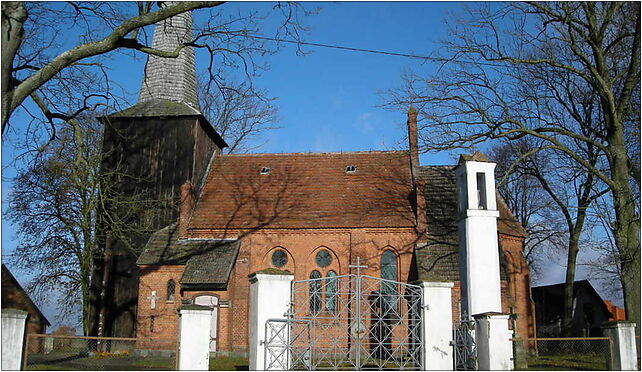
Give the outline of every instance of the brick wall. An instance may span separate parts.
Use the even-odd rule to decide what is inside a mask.
[[[202,294],[210,294],[219,297],[219,301],[229,301],[229,307],[218,308],[218,351],[247,352],[248,335],[249,274],[272,266],[271,254],[278,249],[285,251],[288,258],[284,269],[293,272],[296,280],[308,279],[311,271],[317,269],[324,275],[331,269],[339,275],[350,273],[349,264],[355,262],[357,255],[367,267],[361,273],[380,277],[380,256],[385,249],[393,250],[398,256],[398,276],[400,281],[406,281],[412,255],[412,247],[415,241],[414,231],[407,229],[348,229],[298,230],[288,231],[268,230],[246,235],[242,240],[238,257],[230,276],[227,291],[195,292],[180,291],[178,282],[184,266],[141,266],[141,278],[139,292],[138,337],[177,337],[178,310],[181,298],[189,299]],[[527,269],[521,253],[521,240],[500,235],[500,244],[507,257],[511,282],[505,280],[501,281],[502,291],[502,311],[509,314],[511,307],[518,315],[516,324],[518,334],[534,334],[534,320],[529,312],[532,307]],[[321,249],[331,252],[331,264],[325,268],[319,268],[315,260],[316,253]],[[174,279],[177,285],[176,298],[171,304],[165,301],[166,287],[168,279]],[[453,290],[453,320],[459,320],[460,285],[457,281]],[[151,309],[148,297],[154,289],[162,299],[157,302],[156,309]],[[212,231],[192,235],[192,237],[222,237],[222,232]],[[154,333],[150,329],[150,316],[154,316]]]
[[[138,295],[138,309],[136,329],[136,336],[146,338],[150,337],[157,338],[178,338],[178,310],[180,307],[182,297],[180,287],[179,280],[185,267],[181,265],[171,266],[162,266],[142,265],[140,268],[140,275]],[[174,301],[167,300],[167,284],[170,279],[175,281]],[[156,294],[159,298],[156,302],[155,310],[151,308],[151,300],[147,298],[152,294],[152,291],[156,291]]]
[[[502,306],[506,308],[503,312],[508,312],[512,311],[516,316],[515,325],[516,329],[516,333],[519,338],[530,338],[535,337],[535,318],[534,303],[531,297],[530,282],[530,272],[523,255],[523,246],[524,242],[523,238],[500,234],[499,239],[500,247],[506,259],[508,279],[506,291],[506,295],[502,294]]]

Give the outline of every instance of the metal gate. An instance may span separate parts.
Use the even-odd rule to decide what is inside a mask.
[[[287,319],[274,319],[266,322],[265,361],[265,370],[422,370],[422,328],[421,324],[422,292],[419,286],[363,275],[350,275],[336,276],[298,281],[293,282],[291,309]]]
[[[477,370],[477,353],[475,341],[475,320],[461,320],[455,323],[454,332],[454,354],[455,370],[459,371],[464,370]]]

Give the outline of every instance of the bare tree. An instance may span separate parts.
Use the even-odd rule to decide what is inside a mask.
[[[564,156],[559,156],[556,152],[548,150],[541,150],[527,157],[511,169],[519,174],[518,182],[531,180],[536,182],[535,188],[540,191],[539,196],[543,196],[552,203],[548,208],[557,210],[556,216],[561,223],[556,238],[557,246],[566,252],[566,272],[564,290],[564,300],[561,329],[562,335],[567,336],[573,336],[572,318],[573,314],[575,273],[578,265],[578,254],[583,247],[589,245],[589,240],[581,238],[587,235],[585,230],[588,222],[590,208],[593,202],[604,194],[606,190],[599,191],[596,178],[593,173],[586,173],[576,163]],[[506,158],[508,164],[513,164],[515,160],[539,147],[536,143],[530,143],[523,139],[514,143],[506,143],[509,148],[503,150],[512,153],[512,159]],[[592,147],[574,149],[583,156],[594,166],[597,161],[597,156]],[[533,206],[533,202],[525,207]],[[533,212],[539,212],[536,208]]]
[[[207,117],[217,131],[228,143],[227,153],[234,153],[245,152],[256,149],[264,143],[258,143],[250,144],[251,140],[257,138],[266,131],[278,128],[275,124],[277,117],[277,108],[273,105],[274,99],[268,97],[266,92],[253,89],[249,83],[232,81],[228,79],[223,80],[224,86],[220,87],[211,83],[210,79],[201,79],[199,86],[199,99],[203,114]]]
[[[90,296],[90,277],[94,260],[104,256],[104,238],[99,231],[107,231],[132,249],[137,246],[131,243],[138,236],[151,233],[152,218],[138,218],[146,211],[161,207],[166,201],[150,199],[146,193],[141,191],[125,194],[119,193],[119,184],[130,176],[116,168],[107,171],[99,169],[105,155],[101,150],[102,131],[100,125],[94,118],[84,118],[83,124],[78,120],[70,120],[68,126],[61,128],[57,140],[51,142],[35,163],[20,170],[9,198],[8,218],[19,226],[18,233],[20,243],[12,256],[11,262],[18,267],[36,274],[28,287],[40,296],[47,296],[55,289],[63,294],[59,296],[64,314],[69,316],[80,304],[84,331],[87,334],[87,321]]]
[[[270,35],[277,39],[287,38],[297,40],[306,29],[301,23],[301,16],[311,14],[296,3],[276,3],[269,12],[232,12],[227,16],[219,9],[225,2],[175,2],[160,8],[153,2],[123,3],[103,2],[76,3],[72,2],[49,3],[37,2],[2,2],[2,63],[0,72],[2,101],[2,131],[3,137],[11,126],[11,118],[18,109],[33,119],[33,131],[42,136],[42,122],[48,123],[50,135],[54,136],[57,125],[97,106],[120,108],[127,104],[117,89],[117,83],[110,78],[107,62],[118,52],[133,57],[137,54],[152,55],[164,58],[176,58],[184,47],[193,47],[205,50],[209,53],[208,79],[224,96],[227,89],[223,77],[231,71],[236,71],[247,78],[237,93],[262,97],[263,93],[255,88],[251,80],[256,73],[268,67],[256,58],[278,51],[280,44],[269,40]],[[199,9],[210,9],[203,23],[193,25],[194,35],[192,41],[179,44],[172,52],[152,48],[147,27],[178,14]],[[271,30],[262,26],[271,22],[263,22],[270,13],[276,14],[276,26]],[[61,33],[78,36],[65,43],[58,37]],[[61,93],[72,93],[73,100],[58,100]],[[33,104],[40,110],[36,113]]]
[[[545,270],[545,266],[549,262],[548,257],[552,255],[559,255],[560,250],[565,248],[566,236],[564,232],[564,226],[559,211],[555,209],[554,203],[542,188],[537,179],[528,173],[522,164],[514,166],[509,174],[510,166],[520,155],[523,151],[517,150],[525,145],[520,143],[514,144],[509,142],[497,145],[491,149],[490,158],[497,163],[496,172],[497,176],[505,181],[498,185],[498,191],[513,214],[525,229],[528,235],[525,239],[523,253],[531,273],[531,277],[536,278]]]
[[[426,78],[418,74],[406,74],[404,88],[390,91],[389,100],[392,105],[417,105],[423,114],[423,149],[428,150],[450,150],[470,147],[492,139],[516,140],[528,137],[542,142],[541,146],[521,157],[520,161],[540,151],[551,150],[568,158],[606,187],[611,196],[615,219],[612,224],[614,240],[621,258],[621,279],[628,318],[640,324],[640,232],[639,199],[635,190],[640,188],[639,137],[639,120],[634,118],[639,113],[640,61],[640,3],[582,3],[480,4],[470,11],[470,18],[456,24],[444,49],[443,63],[437,75]],[[599,160],[594,164],[581,154],[576,153],[573,144],[595,147]],[[586,119],[578,109],[593,96],[599,115]],[[551,113],[561,113],[575,120],[561,120]]]

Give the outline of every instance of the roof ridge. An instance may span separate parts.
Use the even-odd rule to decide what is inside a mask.
[[[328,152],[300,152],[278,153],[255,153],[233,154],[222,154],[219,156],[226,157],[232,157],[255,156],[270,156],[274,155],[278,156],[297,155],[310,155],[317,156],[326,155],[330,156],[335,155],[362,154],[383,154],[388,153],[392,154],[396,153],[401,154],[407,153],[407,150],[368,150],[366,151],[362,151]]]
[[[443,164],[445,165],[422,165],[421,164],[420,169],[423,168],[427,169],[430,168],[454,168],[457,166],[453,165],[449,165]]]

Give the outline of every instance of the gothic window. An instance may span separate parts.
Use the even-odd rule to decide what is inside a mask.
[[[381,257],[381,278],[393,281],[397,281],[397,256],[392,250],[385,250]],[[383,281],[381,289],[382,295],[384,302],[389,309],[392,310],[396,303],[397,292],[396,283]]]
[[[278,268],[282,267],[286,264],[288,260],[287,255],[284,251],[279,249],[273,252],[271,259],[273,266],[277,267]]]
[[[338,285],[338,281],[336,277],[337,275],[335,271],[331,270],[326,273],[326,277],[327,276],[325,288],[325,308],[327,311],[334,312],[337,310],[337,299]]]
[[[175,281],[172,279],[170,279],[167,283],[167,293],[166,300],[170,302],[173,302],[175,297]]]
[[[318,266],[324,268],[330,265],[332,260],[332,258],[330,254],[327,250],[320,250],[316,255],[315,260]]]
[[[311,313],[318,313],[321,309],[321,281],[317,279],[321,278],[320,271],[314,270],[310,275],[310,279],[313,279],[309,283],[309,299],[310,303],[309,304]]]

